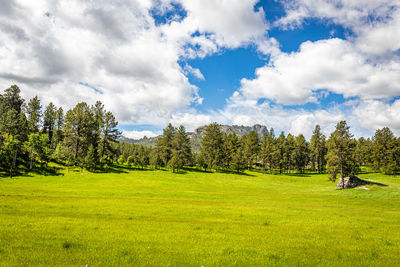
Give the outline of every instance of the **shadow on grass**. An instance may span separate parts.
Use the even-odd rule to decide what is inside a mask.
[[[255,177],[255,175],[246,173],[244,172],[240,172],[229,170],[223,169],[221,170],[217,170],[218,173],[234,174],[237,175],[246,176]]]
[[[181,169],[187,172],[193,172],[208,173],[212,173],[212,171],[208,170],[201,169],[197,168],[192,168],[194,167],[191,168],[185,167]]]
[[[388,185],[377,182],[370,181],[362,179],[362,181],[364,181],[366,185],[375,185],[383,187],[387,187]]]

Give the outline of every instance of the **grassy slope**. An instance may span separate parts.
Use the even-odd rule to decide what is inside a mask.
[[[252,174],[248,176],[231,174],[191,172],[184,174],[174,174],[164,171],[127,171],[121,174],[114,173],[100,174],[69,172],[62,176],[29,176],[13,178],[0,178],[0,265],[48,265],[65,266],[156,265],[215,266],[238,265],[371,265],[392,266],[400,263],[400,179],[372,174],[361,175],[388,185],[387,187],[372,186],[371,190],[337,190],[325,175],[311,175],[307,177]]]

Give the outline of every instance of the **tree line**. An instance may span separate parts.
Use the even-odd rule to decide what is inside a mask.
[[[12,176],[14,172],[24,168],[31,170],[39,165],[41,169],[50,161],[57,161],[63,164],[79,166],[91,169],[112,162],[111,157],[114,153],[113,146],[121,134],[117,127],[117,122],[113,114],[105,109],[103,104],[99,101],[91,106],[84,102],[78,103],[74,108],[69,110],[65,114],[61,107],[56,107],[53,103],[49,103],[43,111],[40,99],[36,96],[27,102],[21,97],[19,86],[13,85],[0,95],[0,169],[7,172]]]
[[[260,137],[254,130],[243,136],[238,136],[233,133],[224,133],[217,123],[210,124],[204,130],[199,153],[193,153],[189,137],[183,125],[176,128],[170,124],[163,130],[163,134],[158,138],[154,147],[145,147],[140,145],[117,142],[122,133],[117,128],[118,123],[113,114],[105,109],[103,104],[99,101],[92,105],[82,102],[65,113],[62,108],[50,103],[43,109],[39,98],[35,97],[26,102],[21,98],[19,86],[13,85],[0,95],[0,170],[11,175],[23,169],[31,170],[45,168],[48,162],[52,161],[69,166],[77,166],[91,170],[103,170],[115,165],[133,168],[166,168],[178,173],[183,167],[195,167],[207,170],[226,170],[240,172],[246,169],[256,169],[272,173],[302,173],[307,170],[319,173],[329,172],[333,181],[338,174],[342,177],[358,173],[361,166],[367,166],[386,174],[400,173],[400,138],[395,137],[391,130],[387,127],[377,130],[372,138],[354,138],[346,121],[338,122],[335,130],[328,138],[323,134],[319,125],[316,126],[309,141],[301,134],[296,136],[282,132],[277,136],[272,128]]]

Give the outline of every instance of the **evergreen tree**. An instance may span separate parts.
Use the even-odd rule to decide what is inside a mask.
[[[301,133],[300,135],[296,137],[295,142],[294,157],[295,165],[296,167],[298,172],[303,173],[303,171],[307,164],[309,159],[308,146],[304,136]]]
[[[232,159],[230,163],[230,168],[238,173],[242,172],[247,166],[246,161],[242,148],[238,148],[234,153]]]
[[[22,151],[21,146],[27,140],[28,132],[28,123],[25,115],[22,109],[24,101],[20,95],[20,90],[18,86],[14,85],[5,90],[3,95],[0,95],[0,136],[2,136],[0,140],[3,144],[0,146],[4,149],[3,153],[5,157],[0,159],[0,163],[10,168],[10,175],[12,175],[12,171],[16,168],[18,159]],[[13,159],[10,161],[7,159]],[[9,165],[11,161],[11,166]]]
[[[321,133],[321,129],[319,125],[316,125],[311,138],[310,144],[311,154],[311,158],[313,169],[317,169],[318,173],[319,173],[323,172],[326,164],[326,160],[325,159],[327,151],[326,144],[326,136]]]
[[[392,132],[388,127],[384,127],[384,128],[376,130],[375,134],[372,139],[374,144],[373,157],[373,165],[374,169],[378,171],[382,171],[387,168],[387,167],[392,160],[392,156],[391,153],[394,146],[395,137]]]
[[[158,151],[165,167],[168,165],[168,162],[172,157],[173,142],[174,136],[176,130],[172,125],[170,122],[167,127],[163,130],[163,135],[157,139],[156,144],[157,151]]]
[[[31,99],[28,103],[25,108],[27,117],[28,123],[29,132],[34,133],[35,133],[39,132],[40,122],[40,120],[42,115],[41,110],[42,106],[41,106],[39,98],[36,96],[35,97]]]
[[[97,154],[95,149],[93,145],[91,144],[88,149],[87,153],[84,160],[84,167],[88,170],[93,170],[96,168],[97,158]]]
[[[283,161],[283,168],[287,170],[290,173],[293,168],[294,170],[295,164],[295,156],[294,152],[295,148],[296,145],[294,136],[292,134],[288,134],[284,142],[284,151],[283,156],[284,154]]]
[[[252,169],[253,163],[257,161],[257,156],[259,152],[260,148],[259,142],[259,138],[257,133],[253,131],[251,131],[244,137],[243,142],[243,152],[244,156],[247,160],[247,162],[249,169]]]
[[[53,147],[57,147],[59,143],[63,141],[63,131],[62,129],[65,122],[64,113],[64,112],[61,106],[56,112],[55,131],[54,130],[53,140],[51,140]]]
[[[220,127],[217,123],[212,123],[205,128],[203,138],[201,144],[200,152],[205,164],[203,165],[211,169],[216,168],[221,166],[223,162],[223,136],[221,132]]]
[[[31,133],[28,138],[28,141],[25,142],[25,147],[28,152],[29,152],[30,160],[29,169],[32,169],[34,161],[39,161],[41,165],[48,160],[48,146],[49,142],[47,134]]]
[[[347,125],[346,121],[341,121],[336,125],[336,129],[331,135],[327,143],[328,151],[327,157],[328,161],[327,162],[328,172],[332,175],[331,180],[335,181],[339,172],[343,182],[342,187],[344,189],[344,177],[351,174],[355,174],[357,170],[357,161],[355,157],[355,143],[353,139],[353,135],[349,131],[350,127]]]
[[[85,157],[88,149],[91,144],[93,145],[93,138],[95,134],[96,128],[96,122],[89,106],[85,102],[81,102],[76,105],[74,109],[70,110],[66,113],[64,131],[65,136],[64,141],[65,145],[71,147],[73,152],[74,162],[76,164]]]
[[[372,142],[370,138],[365,139],[364,137],[360,137],[357,142],[356,149],[356,157],[357,161],[360,166],[369,164],[372,162],[373,146]]]
[[[286,138],[283,131],[281,133],[277,139],[276,142],[276,152],[274,156],[274,161],[276,162],[280,172],[281,174],[285,165],[285,152],[286,154],[285,148],[285,144]]]
[[[260,151],[263,162],[264,170],[266,170],[268,165],[270,174],[272,173],[272,169],[274,164],[274,160],[276,152],[276,139],[275,137],[273,128],[272,127],[268,134],[266,132],[263,136],[261,147],[261,151]]]
[[[49,140],[52,141],[56,122],[57,113],[57,109],[55,105],[51,102],[50,102],[48,106],[46,108],[44,113],[43,124],[43,133],[44,133],[48,134]]]
[[[172,166],[174,167],[173,172],[175,169],[179,171],[184,165],[189,165],[191,161],[192,157],[190,142],[189,138],[186,133],[184,126],[181,125],[177,130],[174,136],[174,138],[172,142],[172,157],[175,158]]]
[[[224,134],[223,137],[224,141],[223,152],[224,157],[223,158],[223,167],[228,168],[230,167],[232,161],[234,156],[235,156],[240,144],[238,136],[234,133],[230,133],[228,134]]]
[[[111,144],[118,141],[118,139],[121,135],[121,132],[116,128],[118,124],[114,116],[111,112],[107,111],[108,112],[105,112],[102,126],[100,130],[100,158],[103,158],[105,154],[106,155],[112,153],[112,148]]]

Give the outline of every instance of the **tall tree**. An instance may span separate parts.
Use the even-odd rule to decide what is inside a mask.
[[[28,130],[28,123],[25,115],[22,109],[24,102],[20,95],[20,90],[18,86],[14,85],[9,88],[5,90],[3,95],[0,95],[0,136],[4,136],[0,140],[3,144],[2,146],[8,158],[13,159],[9,162],[4,158],[3,160],[8,162],[6,165],[11,162],[10,175],[17,165],[18,156],[20,153],[23,142],[27,140]],[[8,153],[12,153],[11,155]]]
[[[253,163],[257,161],[257,156],[259,152],[260,149],[259,140],[258,134],[254,131],[250,131],[243,139],[243,150],[244,156],[247,160],[247,162],[249,169],[252,169],[253,165]]]
[[[265,170],[266,170],[268,165],[269,171],[271,174],[274,163],[274,159],[276,151],[276,139],[275,137],[273,128],[271,128],[271,130],[263,135],[260,154],[263,161],[263,165]]]
[[[294,156],[294,161],[298,172],[303,173],[304,169],[306,166],[309,160],[308,145],[305,138],[301,133],[300,135],[296,137],[295,141]]]
[[[56,122],[57,110],[56,106],[51,102],[50,102],[48,106],[46,108],[44,113],[43,124],[43,133],[49,134],[48,135],[50,142],[53,140],[53,136]]]
[[[62,142],[63,138],[63,131],[62,129],[65,122],[64,113],[64,112],[61,106],[57,110],[56,114],[55,127],[53,138],[53,140],[51,140],[53,147],[57,147],[58,144]]]
[[[376,130],[375,134],[372,139],[374,144],[373,157],[373,166],[375,170],[382,171],[388,166],[390,162],[392,157],[391,152],[394,146],[395,137],[392,132],[388,127],[384,127],[384,128]]]
[[[285,152],[286,152],[285,148],[285,144],[286,138],[283,131],[281,133],[277,139],[276,142],[276,149],[275,158],[274,160],[277,164],[279,168],[281,174],[285,165]]]
[[[325,135],[322,134],[321,129],[319,125],[316,125],[312,136],[310,141],[311,157],[312,164],[314,169],[316,168],[318,172],[319,173],[323,172],[326,164],[326,160],[325,159],[327,151],[326,144],[326,139]]]
[[[283,167],[290,173],[293,168],[294,170],[295,162],[295,156],[294,152],[296,145],[294,136],[292,134],[288,134],[284,143],[284,150]]]
[[[41,106],[39,98],[36,95],[34,98],[30,99],[30,100],[26,106],[26,109],[25,107],[27,117],[29,130],[31,133],[35,133],[39,132],[40,122],[41,117],[42,115],[41,110],[42,106]]]
[[[25,142],[25,147],[28,152],[29,152],[30,160],[29,169],[32,169],[34,161],[39,161],[41,165],[48,160],[48,144],[49,142],[47,134],[31,133],[28,138],[28,141]]]
[[[66,145],[72,148],[74,160],[74,163],[77,164],[79,160],[83,160],[89,147],[92,143],[92,140],[95,133],[96,127],[96,122],[92,113],[91,109],[85,102],[81,102],[76,105],[73,109],[68,111],[65,118],[66,122],[64,128],[64,132],[65,136],[64,141]]]
[[[163,135],[157,139],[156,144],[157,151],[160,153],[160,156],[163,161],[165,168],[168,164],[168,161],[172,158],[173,140],[176,129],[173,127],[171,123],[169,123],[167,127],[163,130]]]
[[[107,111],[104,115],[102,126],[100,129],[100,134],[99,155],[101,160],[105,156],[103,155],[111,154],[112,152],[112,143],[117,142],[118,138],[121,136],[121,132],[117,129],[118,122],[116,120],[114,116],[111,112]]]
[[[223,161],[223,167],[228,168],[230,167],[230,164],[236,154],[236,153],[240,146],[239,137],[234,133],[225,134],[223,136],[224,141],[223,150],[223,156],[224,154]]]
[[[355,174],[357,167],[357,161],[355,157],[355,143],[353,139],[353,136],[350,132],[350,128],[345,121],[340,121],[336,126],[335,131],[331,135],[327,143],[328,150],[327,159],[328,172],[332,175],[331,180],[335,181],[338,173],[340,173],[342,180],[342,188],[344,188],[344,177],[351,174]]]
[[[201,157],[204,161],[209,169],[217,168],[221,166],[223,162],[223,136],[221,132],[220,127],[217,123],[212,123],[205,128],[200,150]]]
[[[189,165],[192,159],[192,155],[191,151],[190,140],[183,125],[181,125],[177,130],[174,136],[173,142],[172,153],[172,158],[174,158],[173,165],[172,163],[173,168],[173,172],[175,169],[179,171],[184,165]]]

